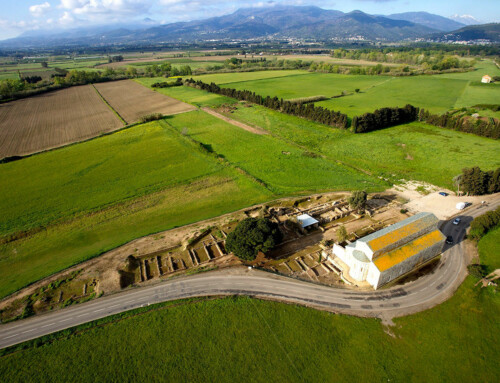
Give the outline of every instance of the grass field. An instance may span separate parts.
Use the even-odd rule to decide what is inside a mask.
[[[492,272],[497,269],[500,269],[500,226],[488,232],[479,242],[478,247],[479,255],[481,263],[487,266],[488,273]]]
[[[235,100],[230,98],[207,92],[203,92],[189,87],[179,86],[180,87],[160,88],[155,89],[158,93],[164,94],[182,101],[190,103],[199,107],[206,106],[214,107],[215,106],[219,106],[223,104],[231,104],[235,102]],[[159,77],[157,78],[140,78],[135,80],[139,83],[149,87],[154,83],[164,81],[164,78]]]
[[[7,103],[0,104],[0,158],[11,156],[28,154],[97,136],[102,133],[118,129],[124,125],[102,100],[91,85],[85,85],[61,90]]]
[[[500,142],[490,139],[439,128],[421,123],[414,123],[363,134],[353,134],[271,111],[261,107],[255,106],[251,108],[240,107],[232,114],[233,118],[262,127],[276,135],[312,150],[355,167],[369,171],[375,175],[396,179],[400,178],[426,181],[444,187],[452,187],[452,177],[460,173],[462,168],[476,165],[488,169],[494,169],[500,165]]]
[[[500,96],[500,89],[497,84],[479,85],[482,75],[488,73],[492,76],[500,75],[500,71],[489,59],[478,63],[475,71],[463,73],[446,74],[429,76],[418,76],[396,77],[310,73],[305,71],[278,71],[279,76],[269,72],[260,72],[204,75],[193,77],[208,83],[214,82],[220,85],[242,90],[247,89],[265,96],[275,96],[279,98],[288,99],[322,95],[328,97],[336,96],[346,92],[346,96],[323,101],[315,104],[346,113],[350,117],[372,111],[379,108],[386,107],[404,106],[408,103],[427,109],[434,113],[442,113],[455,107],[470,106],[481,103],[497,103]],[[360,92],[356,93],[357,88]]]
[[[270,132],[272,136],[291,145],[325,156],[331,161],[340,161],[350,166],[370,172],[376,176],[381,176],[395,180],[400,178],[421,180],[452,189],[452,177],[460,173],[462,168],[477,165],[486,169],[494,169],[500,165],[500,142],[490,139],[439,128],[420,123],[413,123],[364,134],[355,134],[287,115],[258,106],[246,107],[239,104],[238,108],[228,116],[242,122],[257,126]],[[181,96],[183,101],[197,104],[199,106],[219,106],[227,101],[236,102],[232,99],[191,88],[179,87],[177,88],[163,88],[158,91],[174,97]],[[204,143],[213,144],[208,129],[204,134],[206,138],[201,139]]]
[[[467,80],[462,80],[425,76],[407,77],[367,76],[310,73],[299,76],[283,77],[250,81],[246,79],[242,82],[223,83],[223,86],[239,89],[248,89],[262,95],[268,95],[286,99],[322,95],[330,97],[339,95],[343,92],[347,92],[346,96],[319,102],[315,104],[345,113],[351,117],[375,110],[384,107],[402,107],[408,103],[428,109],[433,112],[443,112],[453,107],[467,85]],[[355,93],[355,89],[360,89],[359,93]]]
[[[273,198],[272,194],[253,180],[200,151],[195,145],[172,129],[156,123],[149,123],[84,143],[5,164],[0,166],[0,187],[3,197],[0,201],[0,236],[4,238],[10,234],[29,231],[28,237],[0,245],[0,298],[32,282],[141,236],[215,216]]]
[[[89,329],[70,338],[58,340],[45,346],[22,351],[0,358],[0,376],[8,382],[65,381],[151,381],[196,382],[216,381],[225,382],[243,381],[304,382],[423,382],[494,382],[498,375],[498,368],[500,333],[500,298],[491,288],[483,289],[473,286],[474,280],[470,276],[452,299],[441,305],[425,312],[395,320],[396,326],[391,328],[392,336],[386,333],[378,320],[337,315],[297,306],[256,300],[249,298],[230,298],[185,304],[143,314],[97,328]]]
[[[285,142],[269,135],[257,135],[241,129],[200,111],[196,111],[177,116],[173,119],[167,121],[180,132],[187,127],[187,134],[195,140],[204,144],[216,153],[221,155],[231,163],[243,169],[255,177],[263,181],[275,194],[280,195],[309,191],[334,190],[349,190],[362,188],[368,190],[376,190],[381,188],[382,184],[373,178],[338,164],[333,160],[310,155],[308,151],[294,144]]]
[[[139,121],[141,117],[154,113],[161,113],[167,115],[185,112],[194,109],[192,106],[178,101],[178,100],[160,94],[138,84],[134,81],[130,80],[122,80],[113,82],[99,83],[94,85],[97,90],[118,114],[129,124],[135,122]]]

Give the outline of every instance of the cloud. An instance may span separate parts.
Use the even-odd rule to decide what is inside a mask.
[[[79,15],[87,15],[91,16],[96,15],[136,15],[148,12],[153,4],[153,0],[62,0],[59,7],[64,9],[68,12]]]
[[[75,21],[75,19],[70,12],[65,11],[63,15],[58,19],[59,24],[64,25],[72,25]]]
[[[35,17],[40,17],[44,15],[51,7],[51,6],[48,2],[44,2],[46,3],[30,6],[29,9],[30,13]]]

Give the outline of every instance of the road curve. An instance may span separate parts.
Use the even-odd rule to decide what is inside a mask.
[[[454,236],[455,245],[446,246],[439,264],[432,273],[407,284],[378,291],[356,291],[329,287],[292,279],[257,270],[237,269],[228,269],[169,280],[152,286],[133,289],[53,312],[14,322],[0,325],[0,349],[48,334],[101,318],[155,303],[192,297],[232,295],[245,295],[304,305],[334,312],[367,317],[376,317],[388,319],[421,311],[434,306],[451,297],[466,276],[466,256],[462,239],[468,226],[474,217],[494,208],[500,204],[500,198],[488,206],[479,206],[468,209],[466,216],[462,216],[462,223],[457,226],[448,221],[442,227],[443,234]]]

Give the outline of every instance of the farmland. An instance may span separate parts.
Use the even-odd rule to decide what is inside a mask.
[[[215,216],[272,198],[272,194],[254,181],[202,152],[192,143],[164,124],[151,123],[124,130],[114,134],[0,166],[0,188],[4,197],[0,200],[2,215],[0,221],[1,235],[4,240],[14,233],[27,232],[20,239],[1,244],[0,253],[0,296],[4,296],[32,282],[141,236]]]
[[[285,382],[314,381],[344,382],[371,381],[419,381],[437,382],[450,381],[495,381],[499,368],[491,361],[498,360],[500,299],[491,288],[474,287],[475,280],[469,276],[455,296],[441,305],[425,312],[395,320],[396,325],[387,329],[378,320],[337,315],[297,306],[257,300],[244,297],[183,303],[173,302],[165,304],[162,309],[127,318],[120,321],[89,329],[75,335],[55,341],[42,347],[35,347],[0,357],[0,374],[10,382],[39,381],[107,381],[111,380],[172,381],[281,381]]]
[[[91,85],[70,88],[0,105],[0,158],[18,155],[24,155],[64,145],[70,143],[82,140],[123,127],[122,123],[101,99]]]
[[[137,122],[141,117],[152,113],[173,114],[180,113],[195,109],[190,105],[185,104],[175,99],[153,92],[147,88],[136,83],[130,80],[119,81],[95,84],[95,86],[98,91],[117,113],[128,123]]]
[[[218,74],[195,76],[194,79],[209,83],[214,82],[221,86],[234,88],[240,90],[247,89],[264,96],[275,96],[279,98],[288,99],[322,95],[327,97],[342,96],[315,103],[322,106],[345,113],[351,117],[383,107],[403,106],[408,103],[427,109],[434,113],[442,113],[454,107],[470,106],[481,103],[496,103],[500,95],[500,89],[497,84],[480,85],[480,80],[485,71],[493,76],[500,74],[500,70],[488,61],[478,63],[476,70],[472,72],[425,76],[407,76],[400,77],[311,73],[304,71],[296,71],[258,72],[231,74]]]
[[[273,137],[306,150],[323,156],[332,161],[340,161],[349,166],[396,181],[401,178],[427,181],[440,186],[453,188],[450,175],[459,174],[462,168],[476,164],[487,169],[493,169],[500,165],[498,154],[500,147],[498,141],[435,127],[421,123],[414,123],[363,134],[354,134],[267,109],[256,105],[249,107],[238,104],[232,104],[238,107],[229,114],[231,118],[269,131]],[[195,103],[199,106],[219,106],[230,101],[234,103],[232,99],[191,88],[164,88],[157,91],[174,97],[181,96],[183,101]],[[215,144],[210,131],[205,131],[202,141],[207,144]],[[225,150],[217,149],[221,154],[226,155]],[[304,76],[293,76],[294,80]],[[155,79],[148,79],[149,83]]]
[[[333,160],[316,155],[292,143],[288,143],[266,135],[258,135],[226,123],[201,111],[196,111],[177,116],[167,121],[180,132],[187,126],[187,134],[195,140],[204,144],[216,153],[221,155],[231,163],[243,169],[258,179],[264,182],[274,194],[279,195],[311,191],[334,190],[349,190],[362,187],[367,190],[375,190],[381,187],[381,183],[359,172],[338,164]]]

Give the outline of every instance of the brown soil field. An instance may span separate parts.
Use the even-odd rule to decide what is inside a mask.
[[[121,128],[123,124],[110,108],[105,104],[91,85],[70,88],[10,102],[0,105],[0,158],[26,155],[84,140]]]
[[[153,91],[146,87],[132,80],[124,80],[112,82],[95,84],[95,87],[117,113],[129,124],[137,121],[143,116],[153,113],[161,113],[165,115],[169,115],[181,113],[197,109],[195,107],[172,98]]]

